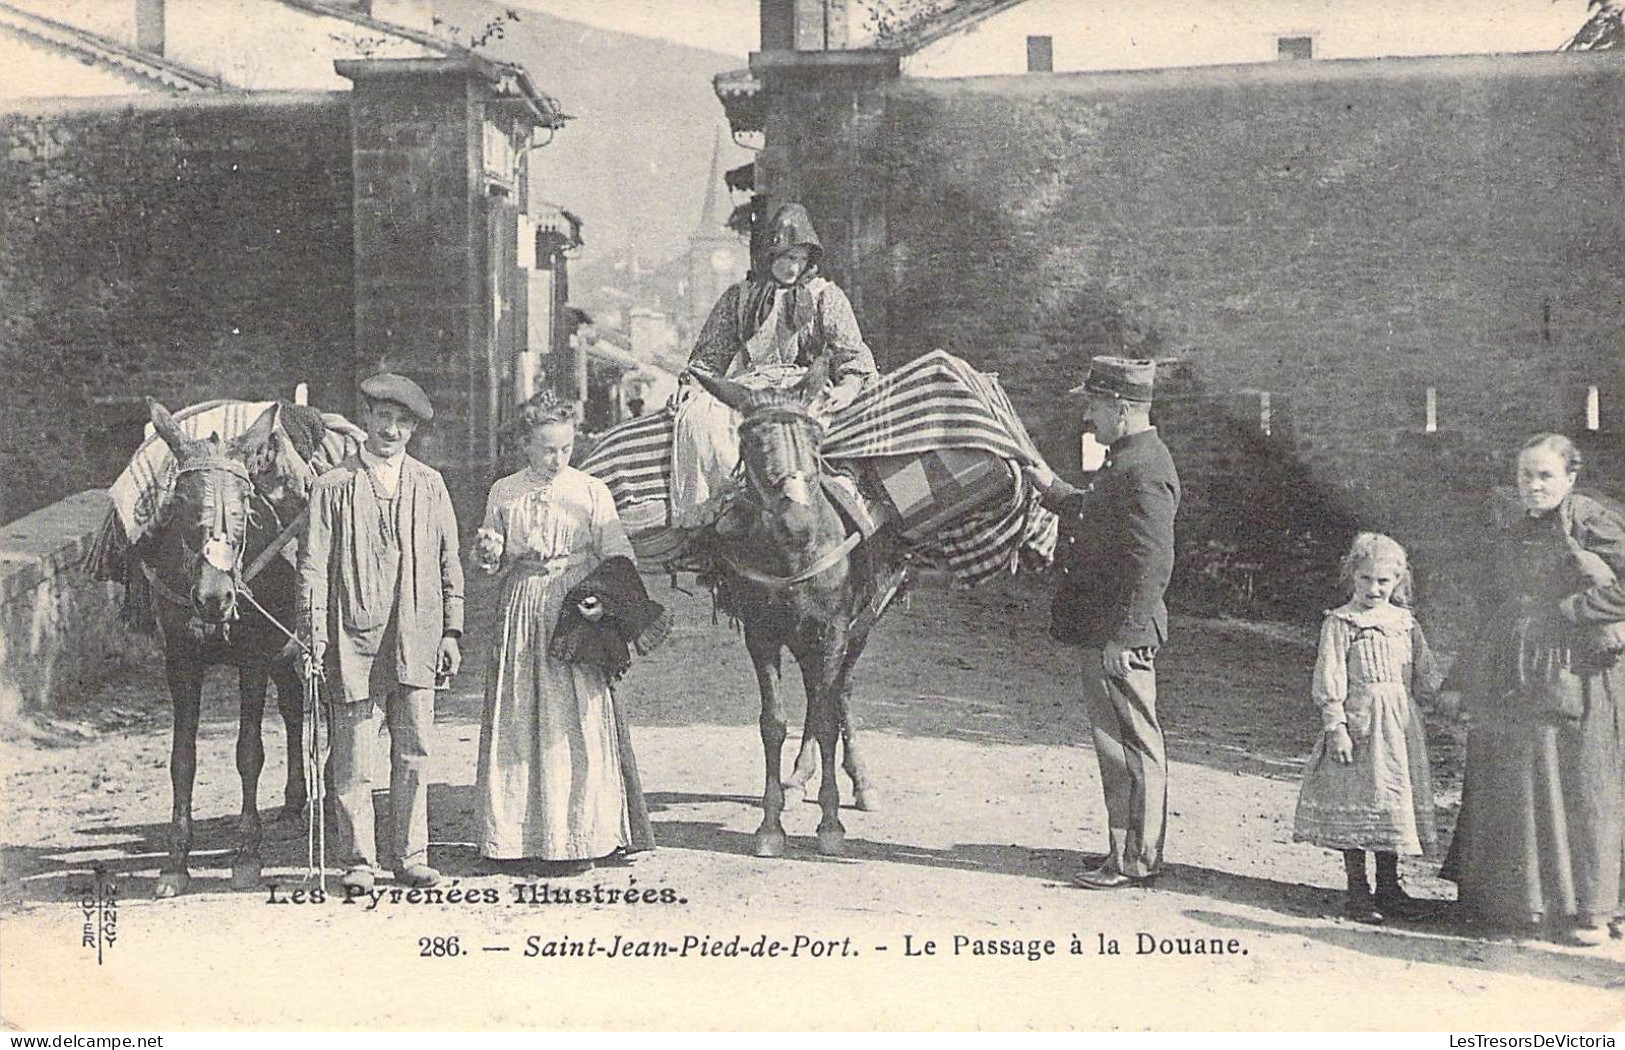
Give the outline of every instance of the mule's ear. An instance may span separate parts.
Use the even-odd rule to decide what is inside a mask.
[[[274,403],[261,413],[250,427],[231,442],[230,451],[241,457],[253,472],[268,466],[276,450],[274,435],[278,413],[278,405]]]
[[[193,443],[193,439],[184,434],[168,410],[155,399],[148,397],[147,402],[152,423],[156,432],[177,456]]]
[[[803,405],[809,404],[822,393],[829,378],[832,353],[827,351],[818,355],[812,362],[808,372],[798,383],[795,388],[795,394]]]
[[[720,401],[732,409],[743,412],[750,402],[752,391],[732,381],[716,377],[701,371],[694,371],[692,375],[700,385]]]

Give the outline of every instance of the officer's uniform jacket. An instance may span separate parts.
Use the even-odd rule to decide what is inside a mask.
[[[1061,541],[1057,558],[1062,580],[1052,604],[1051,635],[1061,641],[1098,649],[1109,643],[1128,649],[1159,646],[1167,639],[1167,612],[1164,599],[1174,562],[1174,521],[1182,490],[1171,456],[1154,427],[1115,441],[1109,448],[1105,462],[1089,486],[1080,490],[1059,479],[1044,493],[1042,503],[1060,516]]]

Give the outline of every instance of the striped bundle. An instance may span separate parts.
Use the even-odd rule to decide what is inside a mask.
[[[935,350],[878,379],[831,421],[822,449],[826,460],[849,461],[917,455],[944,449],[976,449],[1024,464],[1043,461],[996,377],[980,373],[962,359]],[[1054,555],[1058,519],[1038,505],[1037,493],[1023,482],[1012,486],[1008,498],[973,512],[912,543],[917,555],[950,569],[963,584],[973,585],[1014,566],[1022,549],[1044,563]],[[626,422],[606,432],[580,467],[605,481],[634,540],[664,526],[670,489],[674,412],[669,409]]]
[[[174,491],[177,465],[169,446],[147,424],[146,439],[108,490],[113,505],[87,556],[86,568],[95,578],[126,583],[128,551],[152,530]],[[321,432],[319,444],[308,456],[299,446],[311,443],[307,440],[293,440],[288,427],[294,414],[316,415],[315,410],[286,405],[278,421],[277,437],[282,453],[309,461],[310,468],[319,471],[341,461],[358,447],[366,435],[340,414],[319,413]],[[183,433],[190,437],[204,440],[213,434],[228,442],[244,433],[274,401],[213,400],[179,410],[172,416]]]

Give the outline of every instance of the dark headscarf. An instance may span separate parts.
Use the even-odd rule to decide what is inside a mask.
[[[752,270],[747,282],[739,336],[745,340],[754,335],[771,313],[781,294],[789,294],[786,319],[792,330],[798,328],[814,308],[813,297],[808,285],[817,274],[822,254],[822,246],[805,206],[789,202],[778,209],[767,226],[754,254]],[[772,263],[787,251],[802,245],[810,249],[808,266],[793,285],[784,285],[774,278],[771,271]]]

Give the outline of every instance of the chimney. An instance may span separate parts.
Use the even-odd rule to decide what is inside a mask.
[[[848,42],[848,0],[759,0],[761,51],[820,51],[845,49]]]
[[[136,45],[139,49],[161,56],[165,53],[165,0],[135,0]]]

